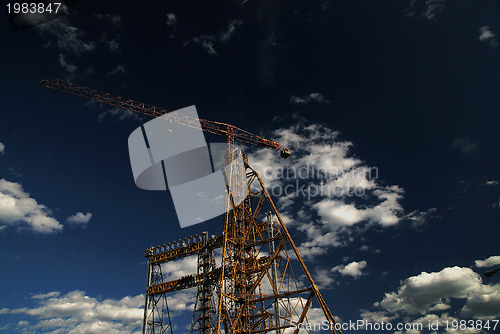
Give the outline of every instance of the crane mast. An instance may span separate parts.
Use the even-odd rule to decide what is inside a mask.
[[[287,148],[274,141],[256,135],[230,124],[202,119],[197,119],[166,110],[155,106],[114,95],[94,89],[79,85],[60,79],[46,80],[42,79],[40,83],[44,87],[53,89],[79,96],[84,98],[146,115],[153,117],[162,117],[170,121],[210,133],[226,137],[230,147],[237,141],[273,150],[279,152],[281,157],[286,158],[292,153]]]

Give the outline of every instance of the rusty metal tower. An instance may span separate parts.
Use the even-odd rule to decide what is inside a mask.
[[[194,120],[168,113],[169,120],[226,137],[228,142],[225,158],[226,165],[231,166],[230,171],[225,173],[228,194],[222,235],[208,237],[206,232],[177,241],[147,249],[143,255],[148,258],[148,271],[143,326],[143,333],[160,334],[173,332],[168,305],[168,293],[196,287],[197,293],[190,333],[230,334],[271,333],[275,334],[304,332],[311,333],[318,330],[318,324],[328,323],[328,330],[334,333],[341,333],[331,312],[314,281],[290,235],[260,176],[249,164],[247,156],[233,146],[236,140],[278,151],[285,158],[290,155],[289,150],[277,143],[250,133],[228,124],[203,120]],[[166,116],[167,110],[112,95],[61,80],[42,80],[42,86],[58,90],[155,117]],[[197,272],[174,280],[166,281],[161,265],[189,256],[197,256]],[[234,200],[246,190],[248,194],[243,202]],[[317,304],[313,314],[313,302]],[[244,161],[239,166],[235,161]],[[216,254],[220,254],[219,264]],[[235,159],[240,155],[244,159]]]

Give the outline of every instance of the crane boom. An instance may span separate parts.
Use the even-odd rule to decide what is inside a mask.
[[[229,124],[201,119],[197,119],[172,112],[162,108],[117,96],[94,89],[72,83],[61,79],[45,80],[41,79],[41,86],[53,89],[79,96],[92,100],[153,117],[161,117],[173,122],[214,134],[224,136],[230,141],[239,141],[280,152],[281,157],[286,158],[290,155],[290,151],[285,147],[274,141],[266,139]]]

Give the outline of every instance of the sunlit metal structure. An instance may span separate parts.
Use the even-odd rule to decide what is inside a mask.
[[[278,143],[255,135],[228,124],[199,119],[200,130],[225,136],[228,142],[224,165],[231,166],[230,171],[225,173],[228,194],[222,235],[208,237],[206,232],[177,241],[147,249],[144,254],[148,261],[147,287],[144,314],[143,333],[159,334],[173,333],[167,297],[169,293],[196,287],[197,292],[190,332],[207,334],[294,333],[311,333],[317,330],[317,325],[327,323],[332,333],[342,333],[336,326],[336,322],[305,264],[259,174],[249,165],[247,156],[234,147],[234,141],[240,141],[277,151],[285,158],[290,155],[290,151]],[[166,110],[60,80],[41,80],[42,86],[84,97],[96,101],[156,117],[165,117]],[[197,273],[166,281],[161,265],[190,256],[197,256]],[[199,127],[189,119],[169,112],[169,120],[183,125]],[[243,202],[233,200],[243,193],[248,193]],[[241,155],[243,159],[235,159],[236,155]],[[243,161],[242,166],[234,162]],[[218,264],[216,253],[220,254]],[[310,313],[313,308],[318,312]]]

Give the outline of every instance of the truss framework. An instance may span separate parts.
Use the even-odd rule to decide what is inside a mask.
[[[236,166],[228,175],[228,210],[224,218],[224,234],[208,238],[206,232],[186,239],[146,250],[145,255],[149,260],[149,270],[143,333],[166,333],[165,329],[172,331],[165,295],[175,291],[197,287],[197,295],[190,333],[216,334],[225,333],[243,334],[258,333],[311,333],[314,326],[313,321],[318,321],[316,312],[314,320],[308,314],[314,302],[322,311],[322,321],[326,320],[330,325],[331,333],[342,333],[335,326],[336,322],[297,249],[262,180],[257,172],[248,165],[248,158],[244,155],[244,166]],[[158,268],[163,263],[194,255],[198,255],[198,270],[195,274],[184,276],[172,281],[157,279]],[[161,319],[156,300],[165,297],[167,308],[162,310],[163,324],[146,320],[156,315],[155,319]],[[245,188],[248,190],[248,196],[240,205],[234,205],[233,197]],[[214,251],[221,248],[222,254],[220,264],[216,265]],[[242,154],[239,150],[230,149],[231,154]],[[231,155],[228,159],[234,161]]]

